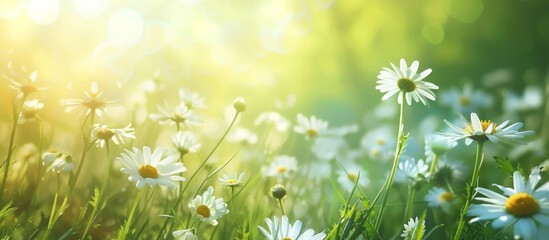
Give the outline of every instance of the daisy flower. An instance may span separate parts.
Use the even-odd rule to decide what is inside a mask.
[[[19,116],[18,119],[18,124],[23,124],[36,118],[36,112],[44,107],[44,104],[40,102],[36,99],[28,99],[30,100],[25,100]]]
[[[483,204],[472,204],[468,211],[468,215],[475,217],[469,222],[475,222],[487,220],[492,220],[492,227],[497,229],[500,228],[507,228],[514,224],[514,231],[515,239],[519,238],[524,239],[535,239],[539,230],[549,228],[549,182],[536,188],[541,178],[539,167],[534,167],[526,181],[516,170],[513,176],[514,188],[509,188],[494,184],[493,185],[499,188],[503,193],[503,195],[481,187],[476,188],[477,192],[486,197],[476,197],[475,199],[484,202]]]
[[[107,141],[112,140],[113,143],[117,145],[125,143],[124,139],[135,139],[135,129],[131,127],[131,124],[130,124],[123,128],[110,128],[106,125],[98,124],[94,124],[91,131],[91,140],[96,142],[97,147],[103,148],[107,142]]]
[[[43,165],[48,167],[47,171],[51,170],[58,173],[69,173],[74,167],[72,156],[66,153],[58,152],[47,152],[42,155]]]
[[[202,109],[206,108],[206,106],[204,102],[204,98],[201,97],[199,93],[191,92],[182,88],[180,89],[179,90],[179,96],[182,102],[187,108],[192,109]]]
[[[200,125],[200,121],[198,117],[194,113],[191,109],[186,106],[185,103],[181,103],[170,111],[170,108],[166,103],[164,107],[158,106],[159,113],[154,113],[150,115],[151,120],[159,122],[159,124],[167,124],[172,125],[176,124],[179,125],[181,124],[187,127],[195,126]]]
[[[188,153],[193,153],[198,152],[199,148],[200,150],[201,145],[198,141],[197,137],[191,132],[189,131],[180,131],[173,135],[172,140],[173,145],[179,153],[182,156]]]
[[[473,141],[482,142],[488,140],[494,143],[498,143],[499,141],[513,143],[521,143],[521,141],[525,136],[533,134],[533,131],[518,131],[524,125],[520,122],[507,126],[509,122],[508,120],[498,125],[488,120],[480,120],[476,113],[471,113],[471,120],[470,124],[461,114],[460,116],[466,127],[460,128],[444,119],[444,122],[455,132],[448,132],[440,133],[449,141],[456,141],[465,138],[466,145],[470,145]]]
[[[257,135],[249,130],[241,127],[238,127],[231,132],[227,138],[229,142],[239,143],[243,145],[252,145],[256,143],[257,143],[258,139]]]
[[[410,185],[421,181],[429,177],[429,166],[421,159],[417,161],[413,158],[409,158],[401,157],[403,161],[399,163],[398,168],[396,172],[394,181],[408,185]]]
[[[438,89],[438,86],[432,83],[423,81],[423,79],[429,75],[432,70],[428,69],[418,74],[419,61],[414,61],[409,68],[405,60],[401,58],[400,63],[400,69],[391,63],[392,69],[384,67],[378,76],[378,79],[376,89],[385,94],[382,98],[383,102],[398,92],[398,103],[402,105],[402,95],[405,95],[406,101],[410,106],[413,98],[417,102],[421,101],[424,105],[428,105],[426,99],[429,99],[435,102],[435,95],[431,89]]]
[[[157,147],[151,154],[151,149],[145,146],[142,151],[137,148],[133,148],[133,151],[125,149],[125,153],[121,153],[121,156],[116,158],[125,166],[120,169],[123,173],[129,174],[128,179],[132,182],[136,182],[136,187],[139,189],[147,185],[151,186],[158,185],[174,188],[178,185],[174,181],[183,181],[186,179],[176,174],[186,171],[186,169],[181,162],[176,162],[178,159],[172,156],[164,157],[162,156],[163,150]]]
[[[223,186],[232,187],[230,188],[241,186],[244,182],[244,177],[246,173],[244,171],[237,176],[236,172],[232,177],[226,174],[223,174],[223,175],[219,180]]]
[[[1,75],[10,82],[10,87],[14,89],[23,94],[23,96],[27,96],[32,93],[44,90],[48,88],[42,88],[36,87],[34,83],[37,79],[38,75],[36,71],[32,71],[29,75],[25,66],[21,66],[21,72],[15,70],[11,61],[9,61],[8,64],[9,75]],[[14,79],[22,79],[23,82],[19,82]]]
[[[302,223],[299,219],[293,224],[289,223],[287,216],[282,216],[280,223],[277,217],[273,217],[273,220],[266,218],[265,220],[267,224],[268,230],[267,230],[261,226],[258,226],[260,230],[263,234],[268,240],[321,240],[325,238],[326,234],[323,232],[316,234],[313,229],[308,229],[301,234]]]
[[[186,229],[182,230],[174,231],[172,234],[175,240],[198,240],[198,237],[194,234],[192,230]]]
[[[452,204],[456,202],[456,198],[455,194],[443,188],[437,187],[433,187],[435,188],[430,189],[425,197],[425,199],[428,203],[429,208],[430,207],[441,207],[444,211],[448,212],[449,211]]]
[[[370,158],[374,160],[388,161],[394,157],[394,152],[396,140],[393,133],[391,126],[384,125],[368,132],[361,138],[360,144],[367,153]]]
[[[264,176],[277,176],[283,178],[287,178],[291,172],[293,172],[297,171],[297,162],[295,158],[295,157],[285,155],[281,155],[275,157],[272,162],[269,166],[263,166],[262,171]]]
[[[86,99],[65,99],[61,100],[61,105],[66,105],[65,112],[70,112],[77,108],[81,108],[85,109],[87,116],[91,113],[101,116],[103,112],[107,113],[107,109],[117,107],[121,107],[112,101],[102,98],[103,93],[99,91],[99,88],[97,82],[93,81],[90,86],[90,91],[85,91]]]
[[[300,113],[297,116],[297,124],[294,128],[294,131],[298,133],[306,135],[306,139],[313,139],[320,135],[324,134],[328,129],[328,122],[325,121],[317,118],[314,115],[309,118],[306,117]]]
[[[217,200],[213,194],[213,188],[211,185],[202,195],[198,195],[187,205],[191,211],[192,215],[200,220],[213,226],[216,226],[218,223],[217,219],[229,213],[229,210],[227,209],[227,205],[223,200],[223,198],[217,198]]]
[[[347,192],[351,192],[358,178],[358,186],[365,187],[369,184],[369,180],[367,176],[367,172],[363,168],[358,165],[354,164],[347,164],[344,169],[338,171],[338,177],[337,181]]]
[[[283,117],[280,113],[276,112],[263,112],[255,119],[254,123],[256,126],[265,123],[270,126],[274,126],[277,131],[281,132],[285,132],[291,125],[290,121]]]
[[[443,92],[440,97],[442,105],[450,106],[454,112],[470,113],[481,108],[486,108],[492,106],[493,102],[493,98],[485,92],[478,89],[474,89],[472,83],[466,83],[463,88],[463,90],[453,89]]]
[[[413,237],[419,235],[418,230],[423,232],[420,235],[423,235],[425,231],[425,221],[421,221],[420,223],[417,217],[414,219],[415,218],[410,218],[409,222],[406,224],[404,224],[404,228],[405,228],[401,236],[402,237],[406,240],[410,240],[415,238]]]

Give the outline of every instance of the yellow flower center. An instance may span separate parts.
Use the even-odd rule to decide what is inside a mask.
[[[98,139],[102,139],[106,141],[111,139],[115,134],[113,130],[106,128],[108,129],[99,129],[97,133],[97,137]]]
[[[287,168],[284,166],[280,166],[277,168],[277,172],[279,173],[283,173],[287,171]]]
[[[492,123],[490,120],[482,120],[480,121],[481,127],[483,132],[485,132]],[[471,124],[468,125],[470,126],[468,126],[464,129],[467,133],[472,134],[473,132],[473,128]],[[494,122],[492,128],[492,129],[490,133],[492,134],[496,133],[496,128],[497,126]]]
[[[311,129],[311,128],[307,130],[307,135],[312,138],[316,137],[318,134],[318,133],[315,129]]]
[[[358,177],[357,174],[353,173],[347,173],[347,176],[350,181],[354,183],[354,181],[355,183]]]
[[[208,206],[204,205],[199,205],[196,210],[196,212],[199,216],[200,215],[205,218],[209,218],[211,214],[210,209],[209,210]]]
[[[293,240],[293,239],[289,237],[286,237],[282,238],[282,240]]]
[[[174,113],[171,119],[173,119],[171,120],[177,123],[182,123],[186,121],[186,118],[177,113]]]
[[[534,197],[526,193],[518,193],[514,194],[508,198],[505,204],[505,209],[517,217],[528,217],[538,212],[539,206]]]
[[[405,78],[400,78],[397,82],[397,86],[404,92],[411,92],[415,90],[416,88],[416,84],[411,79]]]
[[[148,164],[147,164],[139,168],[139,174],[144,178],[151,178],[155,179],[159,177],[159,175],[158,170],[154,167]]]
[[[376,144],[381,145],[385,145],[386,143],[385,139],[381,138],[377,138],[379,139],[376,139]]]
[[[439,200],[441,202],[449,202],[453,200],[454,198],[454,194],[450,192],[445,192],[441,194],[440,193]]]
[[[99,108],[103,106],[105,104],[101,101],[99,101],[94,98],[93,99],[87,102],[84,102],[83,105],[93,110]]]
[[[29,109],[27,110],[23,110],[23,113],[22,113],[25,118],[28,119],[34,118],[36,114],[36,111],[33,109]]]
[[[465,106],[466,106],[470,105],[471,101],[467,96],[460,96],[459,101],[460,105]]]
[[[229,179],[227,182],[228,185],[233,185],[237,184],[238,181],[234,179]]]
[[[22,86],[20,87],[21,91],[25,94],[23,95],[29,95],[29,94],[37,91],[37,90],[34,86],[30,85],[24,85],[26,86]]]

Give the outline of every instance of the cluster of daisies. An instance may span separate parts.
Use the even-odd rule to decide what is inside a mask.
[[[447,94],[453,101],[443,99],[443,104],[451,104],[462,120],[461,125],[444,120],[449,130],[425,136],[424,155],[420,159],[406,155],[405,133],[393,136],[393,127],[383,125],[365,133],[355,149],[348,142],[347,136],[359,131],[357,125],[334,127],[320,117],[297,114],[295,125],[278,111],[267,111],[259,114],[253,123],[256,127],[264,127],[266,133],[261,140],[252,130],[239,126],[232,127],[247,106],[243,98],[237,98],[232,105],[233,117],[227,131],[220,139],[241,145],[241,161],[261,161],[260,171],[264,181],[278,183],[271,194],[278,200],[282,213],[280,217],[273,216],[265,218],[266,226],[258,226],[260,233],[270,240],[289,240],[324,239],[328,235],[322,231],[317,233],[312,229],[302,230],[302,222],[296,219],[292,225],[289,216],[304,216],[308,206],[296,200],[291,215],[286,213],[282,200],[287,195],[283,184],[297,186],[289,189],[295,196],[314,195],[315,189],[307,185],[320,185],[329,178],[335,178],[341,189],[350,194],[356,188],[366,188],[371,184],[362,159],[385,162],[394,157],[394,168],[387,179],[384,200],[377,220],[383,223],[383,210],[393,181],[409,189],[409,202],[413,204],[416,192],[426,185],[432,185],[423,198],[429,208],[439,208],[446,213],[454,212],[461,203],[460,198],[448,182],[464,176],[463,167],[448,160],[447,154],[464,138],[466,146],[476,142],[481,150],[484,143],[523,143],[526,136],[533,135],[533,131],[522,131],[523,124],[519,122],[511,124],[507,121],[497,124],[489,120],[483,120],[467,106],[477,103],[484,107],[493,103],[492,99],[466,85],[463,96],[454,91]],[[192,129],[204,123],[200,111],[206,108],[205,100],[197,93],[179,88],[179,100],[175,105],[166,101],[157,107],[157,112],[147,115],[151,121],[174,128],[170,148],[142,146],[123,150],[116,159],[127,178],[140,191],[147,187],[161,186],[173,190],[177,204],[170,212],[178,213],[178,205],[184,196],[183,181],[188,186],[195,176],[196,172],[189,177],[183,161],[190,154],[199,152],[202,147],[199,136]],[[481,221],[489,221],[494,229],[507,229],[511,227],[516,238],[529,239],[542,239],[549,231],[549,183],[540,185],[540,167],[534,167],[526,180],[518,171],[513,174],[514,187],[510,188],[494,184],[504,195],[476,185],[483,155],[479,150],[473,172],[474,197],[468,196],[463,213],[470,217],[469,224]],[[131,123],[119,128],[97,122],[97,117],[122,107],[117,103],[104,97],[97,83],[93,82],[83,98],[61,100],[66,112],[79,111],[84,118],[82,125],[84,152],[80,159],[76,159],[69,153],[62,151],[50,151],[42,154],[42,163],[48,171],[73,174],[74,167],[78,166],[71,188],[75,186],[88,150],[93,146],[109,151],[111,145],[131,144],[136,138],[136,131]],[[419,73],[419,62],[415,61],[409,66],[403,58],[398,66],[391,64],[391,68],[383,68],[379,74],[376,89],[383,93],[383,102],[395,95],[401,108],[400,132],[405,130],[402,120],[402,108],[415,102],[427,105],[429,101],[435,101],[438,86],[424,80],[432,72],[430,68]],[[21,105],[16,112],[16,123],[22,125],[32,121],[41,121],[37,112],[44,108],[44,103],[28,97],[35,92],[45,90],[36,86],[37,72],[27,73],[24,67],[5,76],[17,92]],[[205,179],[187,204],[187,210],[195,219],[212,226],[217,226],[221,218],[228,214],[230,202],[214,195],[214,186],[208,186],[200,195]],[[413,207],[407,206],[403,232],[401,236],[407,240],[424,235],[427,223],[424,218],[411,218]],[[287,142],[289,131],[299,135],[307,147],[301,149],[301,154],[284,153],[279,150]],[[224,174],[219,179],[220,184],[234,190],[245,185],[246,172]],[[183,229],[171,232],[175,239],[198,239],[198,229],[187,220]],[[197,172],[202,169],[212,155],[210,153],[199,165]],[[278,103],[281,109],[293,102],[291,98],[287,103]],[[303,176],[312,184],[304,184],[298,180]],[[460,113],[470,114],[470,120],[465,119]],[[263,140],[265,146],[251,146]],[[97,201],[102,200],[103,186]],[[90,219],[95,219],[99,213],[94,212]],[[8,167],[3,172],[8,175]],[[222,166],[209,177],[226,165]]]

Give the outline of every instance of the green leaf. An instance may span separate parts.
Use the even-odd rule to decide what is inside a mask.
[[[511,176],[512,176],[517,169],[516,169],[508,158],[504,158],[496,156],[494,156],[494,158],[496,162],[496,168],[505,173]]]

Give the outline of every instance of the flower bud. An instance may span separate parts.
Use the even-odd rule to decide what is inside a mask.
[[[273,197],[277,199],[281,199],[286,196],[287,191],[286,190],[284,186],[280,184],[277,184],[271,188],[271,192]]]
[[[235,99],[233,103],[233,106],[237,112],[242,112],[246,110],[247,106],[246,102],[245,101],[242,97],[239,97]]]

